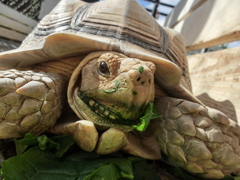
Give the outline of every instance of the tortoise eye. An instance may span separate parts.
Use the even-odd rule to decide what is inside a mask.
[[[101,61],[99,64],[99,70],[103,75],[108,76],[110,75],[109,69],[107,63],[105,61]]]

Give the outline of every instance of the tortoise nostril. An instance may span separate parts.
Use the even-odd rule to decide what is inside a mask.
[[[141,77],[139,77],[138,76],[137,81],[140,81],[141,79]]]
[[[151,83],[151,79],[148,80],[149,84]]]

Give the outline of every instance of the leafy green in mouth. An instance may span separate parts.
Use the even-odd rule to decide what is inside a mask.
[[[88,108],[94,113],[96,118],[102,119],[108,124],[114,124],[130,126],[136,125],[140,123],[140,119],[132,120],[128,119],[124,119],[119,112],[116,112],[111,110],[106,106],[87,96],[84,92],[80,91],[78,93],[79,98],[88,106]]]
[[[119,112],[115,112],[111,111],[108,107],[104,105],[99,103],[93,99],[85,95],[85,93],[81,91],[78,92],[79,97],[91,110],[95,115],[95,117],[98,117],[105,120],[105,123],[109,124],[113,124],[129,126],[133,126],[134,128],[135,129],[139,131],[145,131],[147,128],[150,122],[150,120],[155,119],[162,116],[157,112],[157,108],[152,102],[147,105],[144,111],[144,116],[138,119],[138,118],[134,120],[128,120],[123,118]]]
[[[157,108],[153,103],[149,103],[146,108],[145,111],[145,112],[144,116],[140,118],[142,122],[139,126],[134,126],[134,130],[135,129],[139,131],[145,131],[148,126],[150,122],[150,120],[155,119],[159,117],[161,117],[161,115],[157,112]]]

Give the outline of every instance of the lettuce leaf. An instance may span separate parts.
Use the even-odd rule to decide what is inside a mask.
[[[45,150],[42,150],[38,147],[33,147],[26,152],[21,155],[11,158],[7,160],[2,163],[2,174],[5,180],[12,180],[16,179],[27,180],[31,179],[36,180],[56,179],[61,180],[70,179],[68,180],[85,179],[95,179],[99,177],[102,179],[117,179],[122,176],[133,180],[131,165],[130,161],[125,159],[103,158],[97,157],[99,158],[90,159],[86,158],[80,153],[75,154],[64,158],[59,158],[54,154]],[[111,167],[111,172],[107,172],[106,167]],[[89,153],[90,158],[92,153]]]
[[[135,129],[139,131],[145,131],[148,126],[150,122],[150,120],[160,117],[162,116],[157,112],[157,108],[153,103],[149,103],[146,108],[145,111],[144,116],[140,118],[142,122],[141,123],[139,126],[134,126],[134,130]]]
[[[42,150],[55,151],[55,153],[57,157],[61,157],[74,143],[74,138],[68,135],[63,135],[50,137],[50,138],[45,135],[37,136],[35,136],[29,133],[28,133],[26,134],[25,134],[24,138],[19,140],[15,140],[17,155],[21,155],[28,147],[35,146],[40,146],[38,147]]]
[[[67,180],[95,180],[102,179],[100,180],[135,179],[142,172],[146,173],[139,179],[145,179],[149,177],[157,177],[156,174],[150,166],[146,163],[145,159],[139,158],[122,153],[118,153],[102,156],[104,155],[99,155],[94,152],[85,152],[75,145],[73,145],[73,137],[66,135],[48,137],[44,135],[37,137],[30,134],[26,134],[24,139],[16,140],[16,144],[22,149],[21,145],[27,150],[19,155],[8,159],[2,162],[2,175],[5,180],[14,180],[18,179],[25,180],[45,180],[50,179]],[[159,178],[150,178],[153,180],[157,180]],[[139,166],[139,163],[144,165]]]

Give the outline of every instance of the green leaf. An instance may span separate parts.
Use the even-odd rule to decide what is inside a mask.
[[[155,107],[153,103],[149,103],[146,108],[145,111],[145,115],[139,119],[143,120],[142,121],[142,123],[138,126],[134,126],[135,129],[139,131],[145,131],[148,126],[150,122],[150,120],[160,117],[162,116],[157,112],[157,109],[156,105]]]
[[[88,152],[82,151],[78,146],[71,146],[74,142],[73,137],[66,135],[47,137],[46,135],[38,137],[28,134],[22,139],[17,141],[29,145],[35,144],[36,146],[29,149],[22,154],[8,159],[2,163],[2,175],[5,180],[14,180],[18,179],[25,180],[45,180],[50,179],[67,180],[112,180],[119,179],[123,180],[130,179],[140,180],[145,179],[157,180],[156,175],[152,168],[148,165],[144,159],[130,156],[120,152],[108,155],[101,156],[93,152]],[[45,147],[43,151],[40,146]],[[60,148],[57,148],[56,144],[58,144]]]
[[[240,176],[233,176],[229,177],[226,177],[220,180],[240,180]]]
[[[39,144],[39,146],[41,150],[45,150],[47,148],[47,144],[49,141],[48,137],[45,135],[41,135],[43,136],[39,136],[37,139]]]
[[[175,168],[173,175],[177,176],[178,177],[182,180],[190,180],[188,179],[195,180],[203,180],[203,179],[192,175],[183,170],[184,169],[179,168]]]
[[[76,174],[72,175],[70,174],[71,172],[66,173],[63,166],[70,168],[75,168],[73,165],[66,163],[57,160],[55,155],[49,152],[41,150],[39,147],[33,147],[22,155],[11,158],[10,158],[2,163],[2,174],[5,180],[13,180],[17,179],[26,180],[30,179],[33,180],[54,179],[75,179],[73,178],[69,178],[72,177],[76,177]]]
[[[82,151],[78,148],[79,152],[69,155],[65,155],[60,158],[55,154],[51,152],[46,150],[41,150],[38,146],[30,149],[21,155],[10,158],[2,163],[2,174],[5,180],[13,180],[18,179],[25,180],[37,180],[54,179],[63,180],[67,179],[72,180],[88,178],[97,179],[103,175],[106,180],[111,179],[112,174],[115,177],[124,177],[129,179],[133,179],[132,168],[130,160],[116,157],[114,158],[110,156],[100,156],[95,153],[90,153]],[[107,167],[114,171],[106,173]]]
[[[138,68],[138,72],[141,73],[143,72],[144,68],[143,66],[139,66]]]
[[[118,89],[120,85],[120,82],[117,80],[114,81],[114,82],[116,86],[116,89]]]
[[[17,155],[19,155],[23,153],[29,146],[34,146],[38,145],[38,143],[37,136],[35,136],[29,133],[25,134],[24,138],[19,140],[14,139],[16,140],[14,140],[16,148]]]
[[[235,180],[240,180],[240,176],[236,177],[231,177]]]
[[[30,133],[26,133],[23,139],[17,140],[18,143],[30,146],[33,146],[38,145],[38,139],[37,141],[38,137],[33,135]]]
[[[114,89],[112,89],[102,90],[106,93],[111,93],[116,91],[115,87]]]
[[[57,151],[56,150],[55,155],[58,157],[62,157],[69,149],[74,143],[74,140],[72,136],[66,135],[61,135],[59,136],[55,136],[50,139],[54,140],[52,141],[59,145],[59,148],[57,148],[55,147]]]
[[[134,156],[128,158],[131,160],[133,168],[134,179],[139,180],[143,180],[147,179],[152,180],[159,180],[159,178],[156,173],[155,173],[153,169],[146,161],[147,160],[142,158],[136,157],[132,157]]]
[[[118,80],[116,80],[114,81],[116,88],[111,89],[103,90],[105,93],[109,93],[116,92],[119,87],[120,83]]]
[[[28,145],[26,145],[19,143],[18,142],[16,139],[14,139],[16,150],[17,155],[20,155],[27,149]]]
[[[124,177],[128,179],[133,179],[134,177],[132,173],[132,165],[130,161],[131,160],[126,159],[118,158],[117,159],[111,162],[112,163],[116,165],[120,171],[120,172],[123,178]]]
[[[111,163],[107,165],[104,165],[100,167],[88,176],[85,178],[83,179],[86,180],[116,180],[120,178],[121,176],[121,175],[118,170],[116,166],[113,164]],[[108,177],[108,179],[105,178]]]
[[[37,146],[37,145],[43,150],[47,149],[55,151],[57,157],[61,157],[74,143],[74,140],[72,136],[67,135],[63,135],[51,137],[50,138],[45,135],[37,136],[35,136],[29,133],[28,133],[26,134],[25,134],[24,138],[19,140],[15,140],[17,155],[23,154],[22,153],[29,147]]]

